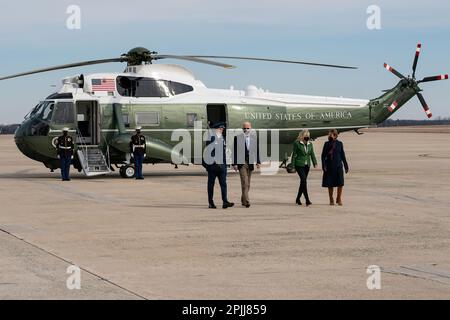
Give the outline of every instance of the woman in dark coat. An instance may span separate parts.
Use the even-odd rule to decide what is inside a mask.
[[[334,205],[333,193],[334,187],[338,188],[336,203],[342,207],[342,194],[344,183],[344,168],[346,173],[348,173],[349,169],[344,150],[343,143],[337,139],[339,133],[334,129],[329,131],[328,141],[324,145],[321,157],[322,163],[323,174],[322,187],[328,188],[329,194],[330,205]]]

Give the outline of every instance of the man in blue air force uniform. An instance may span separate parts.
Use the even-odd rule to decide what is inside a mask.
[[[213,198],[215,181],[218,178],[221,190],[221,194],[223,203],[222,208],[225,209],[234,206],[234,203],[228,201],[227,194],[227,184],[226,179],[227,175],[226,152],[226,144],[224,136],[225,127],[225,123],[218,123],[210,127],[215,130],[211,134],[210,140],[206,142],[206,156],[204,165],[208,173],[208,196],[209,208],[214,209],[216,208]]]

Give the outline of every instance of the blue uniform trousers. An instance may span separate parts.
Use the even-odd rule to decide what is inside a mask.
[[[144,156],[145,155],[141,154],[134,153],[135,174],[136,179],[144,179],[142,169],[143,164]]]
[[[71,156],[60,155],[60,160],[61,172],[62,180],[67,181],[65,180],[70,180],[70,174]]]
[[[214,165],[210,165],[207,171],[208,173],[208,199],[209,205],[214,205],[213,195],[214,197],[214,191],[215,179],[218,178],[221,190],[221,194],[223,203],[224,204],[228,203],[227,194],[227,184],[226,180],[227,174],[227,166],[223,164],[219,166]]]

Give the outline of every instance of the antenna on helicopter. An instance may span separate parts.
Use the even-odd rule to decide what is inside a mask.
[[[210,60],[210,58],[247,60],[283,63],[298,64],[314,66],[349,69],[358,69],[355,67],[329,64],[325,64],[310,62],[287,60],[283,60],[262,58],[246,57],[224,56],[212,56],[190,55],[180,55],[160,54],[142,47],[138,47],[132,49],[119,57],[106,59],[92,60],[67,64],[34,70],[2,77],[0,77],[0,81],[19,77],[34,74],[70,68],[116,62],[127,62],[127,66],[135,66],[145,64],[152,64],[153,61],[164,59],[174,59],[194,62],[212,65],[229,69],[235,68],[234,65],[227,64]]]

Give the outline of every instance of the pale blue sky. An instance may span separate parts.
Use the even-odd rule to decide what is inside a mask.
[[[411,73],[411,67],[417,41],[423,43],[423,50],[417,73],[418,77],[450,73],[450,1],[367,1],[363,0],[331,1],[258,0],[238,1],[199,0],[131,1],[42,0],[34,2],[18,0],[1,3],[0,22],[0,76],[42,67],[92,59],[116,57],[136,46],[143,46],[160,53],[191,54],[241,55],[355,65],[360,69],[355,71],[243,61],[225,61],[236,65],[238,69],[228,70],[192,63],[182,63],[209,87],[242,89],[251,84],[276,92],[364,98],[373,98],[381,94],[381,90],[390,88],[397,83],[397,78],[383,69],[383,63],[387,62],[406,75]],[[59,86],[61,77],[83,73],[123,70],[124,64],[108,64],[47,73],[0,82],[1,105],[0,123],[20,122],[25,114],[41,99],[55,91],[51,85]],[[448,101],[450,81],[442,81],[422,85],[425,97],[435,116],[450,116],[450,107]],[[66,8],[72,4],[80,5],[82,12],[81,30],[67,30],[66,25]],[[412,99],[394,118],[426,119],[425,115],[417,99]],[[381,30],[371,31],[366,28],[367,7],[373,3],[381,7]]]

